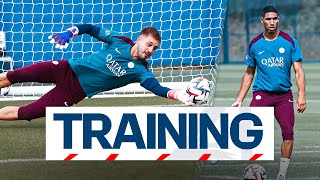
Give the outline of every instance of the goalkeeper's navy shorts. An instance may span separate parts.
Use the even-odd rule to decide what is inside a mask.
[[[51,107],[71,106],[77,103],[86,97],[77,77],[71,68],[67,60],[61,60],[59,61],[49,61],[37,63],[32,65],[21,68],[16,69],[8,72],[7,77],[9,81],[13,84],[15,83],[30,82],[51,83],[55,83],[56,85],[53,89],[48,92],[39,99],[34,102],[23,107],[20,107],[18,111],[18,119],[25,120],[30,120],[46,116],[45,115],[45,107]]]

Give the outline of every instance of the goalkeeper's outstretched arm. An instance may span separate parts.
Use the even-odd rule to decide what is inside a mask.
[[[190,96],[186,92],[182,90],[178,90],[172,89],[165,87],[161,86],[159,82],[154,78],[147,78],[142,84],[141,82],[141,86],[148,90],[152,92],[156,95],[167,98],[172,99],[178,100],[187,105],[189,105],[191,106],[195,104],[190,101]]]
[[[91,24],[80,24],[75,26],[74,26],[67,29],[66,31],[54,34],[55,35],[49,36],[49,38],[51,43],[57,43],[56,48],[65,49],[68,47],[69,42],[71,38],[73,38],[78,35],[87,34],[97,39],[106,43],[111,43],[112,40],[111,39],[109,35],[112,35],[110,34],[105,34],[105,36],[99,36],[99,34],[102,28],[98,26]],[[107,31],[110,32],[112,31]]]

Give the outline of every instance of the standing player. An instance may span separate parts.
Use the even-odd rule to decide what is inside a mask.
[[[257,72],[253,86],[253,97],[250,105],[251,107],[262,106],[274,106],[274,114],[281,128],[283,140],[281,148],[281,154],[280,167],[277,179],[280,180],[285,179],[286,174],[292,152],[293,146],[294,111],[293,104],[293,98],[291,88],[291,79],[290,71],[293,64],[296,77],[296,81],[298,89],[298,95],[296,103],[297,111],[300,113],[304,112],[306,107],[305,92],[305,77],[301,62],[302,60],[302,52],[296,39],[295,39],[286,33],[278,30],[278,24],[280,19],[276,8],[272,6],[263,7],[261,22],[264,26],[265,32],[253,39],[249,45],[246,58],[247,69],[243,77],[237,100],[231,105],[234,107],[239,107],[244,99],[252,83],[256,71]]]
[[[53,83],[57,84],[53,89],[44,95],[38,100],[24,107],[10,106],[0,109],[0,120],[30,120],[45,116],[45,108],[51,106],[71,106],[77,103],[86,97],[90,98],[96,94],[124,86],[131,83],[139,82],[141,86],[159,96],[179,100],[188,105],[194,105],[189,100],[189,96],[185,91],[173,90],[161,86],[152,73],[149,68],[146,60],[155,52],[161,40],[159,32],[154,27],[147,27],[143,29],[135,43],[130,39],[112,31],[89,24],[84,24],[69,28],[66,32],[58,33],[50,37],[52,42],[57,43],[56,47],[62,49],[68,47],[69,39],[82,34],[88,34],[106,43],[101,50],[87,57],[76,59],[42,62],[0,74],[0,88],[9,86],[14,83],[27,82]]]

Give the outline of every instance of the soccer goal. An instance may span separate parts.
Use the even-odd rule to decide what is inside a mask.
[[[72,39],[69,47],[65,50],[59,50],[49,43],[48,36],[56,32],[61,32],[74,25],[84,23],[91,23],[109,29],[117,31],[130,38],[135,42],[141,29],[146,26],[154,26],[159,30],[162,36],[162,41],[159,48],[148,62],[157,79],[165,86],[172,88],[184,88],[187,82],[196,77],[204,77],[215,82],[217,72],[223,24],[226,10],[227,0],[174,0],[170,1],[156,0],[134,0],[128,1],[114,0],[110,1],[92,0],[73,1],[67,0],[39,0],[34,1],[26,0],[8,0],[0,2],[0,31],[6,32],[6,56],[12,59],[12,68],[17,68],[43,61],[77,58],[89,55],[101,49],[104,44],[87,35],[78,36]],[[27,99],[36,99],[52,88],[53,84],[42,84],[34,82],[30,83],[17,84],[11,87],[7,96],[2,96],[0,100]],[[125,87],[97,95],[94,97],[121,96],[147,96],[151,94],[143,89],[139,84],[131,84]],[[7,66],[2,66],[0,71],[8,71]],[[8,61],[2,61],[3,65]]]

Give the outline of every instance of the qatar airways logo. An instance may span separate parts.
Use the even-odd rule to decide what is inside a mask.
[[[271,58],[262,59],[261,62],[263,65],[270,67],[274,67],[276,66],[279,67],[283,67],[284,65],[284,58],[282,57],[269,57]]]
[[[120,77],[126,73],[126,70],[119,65],[119,63],[114,60],[113,59],[111,54],[108,54],[106,58],[106,67],[114,74],[119,77]]]

